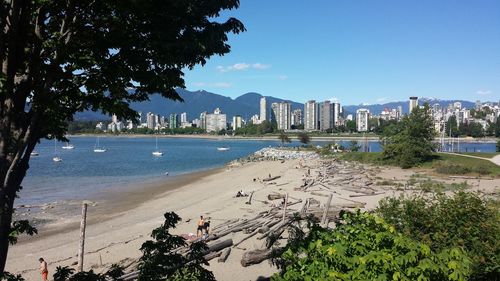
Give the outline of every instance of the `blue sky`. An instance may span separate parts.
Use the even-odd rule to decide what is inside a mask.
[[[488,100],[497,102],[500,98],[500,1],[494,0],[393,0],[326,0],[322,1],[288,0],[242,0],[239,10],[223,12],[222,17],[234,16],[245,24],[247,31],[235,36],[230,36],[231,53],[221,57],[212,57],[204,67],[199,66],[185,73],[187,90],[205,90],[234,98],[248,92],[257,92],[264,95],[304,102],[310,99],[323,100],[336,98],[343,104],[378,103],[405,100],[410,96],[431,97],[445,99]]]

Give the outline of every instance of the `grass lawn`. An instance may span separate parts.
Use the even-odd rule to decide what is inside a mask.
[[[485,160],[457,155],[443,154],[435,154],[435,158],[431,161],[421,164],[418,168],[430,169],[440,174],[451,175],[460,175],[475,176],[480,175],[485,176],[500,177],[500,167],[489,161]],[[382,159],[382,153],[356,152],[352,152],[350,153],[346,153],[341,156],[342,160],[355,161],[380,165],[390,165]]]
[[[485,158],[493,158],[495,156],[500,155],[500,153],[496,152],[460,152],[460,154],[475,156]]]

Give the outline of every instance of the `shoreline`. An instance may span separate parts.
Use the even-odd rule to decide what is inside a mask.
[[[157,137],[162,138],[171,138],[176,139],[180,138],[193,139],[222,140],[226,141],[226,140],[271,141],[278,141],[278,135],[268,136],[251,136],[247,137],[243,136],[229,136],[219,135],[201,134],[197,135],[181,134],[174,135],[152,134],[121,134],[117,135],[111,134],[74,134],[67,137],[93,137],[100,136],[122,138],[153,138]],[[379,136],[314,136],[310,136],[311,141],[320,141],[343,140],[347,141],[352,140],[363,141],[367,140],[371,142],[381,141]],[[463,138],[458,138],[459,142],[464,143],[496,143],[498,138],[492,137],[487,137],[480,139],[475,139],[471,137],[467,137]],[[444,141],[457,141],[457,138],[444,137]],[[298,140],[298,136],[291,136],[291,140]],[[434,141],[439,142],[441,138],[435,138]]]
[[[51,208],[60,213],[75,213],[78,215],[71,215],[62,220],[43,223],[37,226],[39,233],[35,238],[42,238],[59,233],[66,233],[78,229],[80,222],[80,214],[81,206],[84,202],[88,204],[88,212],[93,214],[88,217],[87,224],[90,226],[96,223],[109,220],[131,209],[133,209],[157,197],[165,196],[170,192],[202,179],[212,174],[216,174],[226,169],[227,164],[221,167],[208,168],[203,170],[190,172],[173,176],[167,179],[162,179],[154,182],[146,183],[130,183],[125,190],[121,191],[115,188],[111,190],[103,191],[102,197],[98,200],[93,200],[69,201],[64,204]],[[39,220],[43,220],[48,219],[45,209],[40,208],[40,211],[32,214]],[[22,236],[17,243],[21,244],[30,241],[34,237]],[[32,218],[28,217],[23,219],[31,220]]]

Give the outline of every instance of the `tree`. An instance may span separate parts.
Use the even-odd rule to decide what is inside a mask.
[[[424,104],[424,108],[415,108],[409,116],[405,116],[402,121],[394,125],[388,126],[384,131],[382,139],[384,144],[383,149],[383,156],[386,161],[392,162],[397,164],[404,168],[409,168],[426,161],[430,160],[435,149],[435,145],[433,142],[435,133],[433,123],[428,104]]]
[[[290,143],[291,141],[291,140],[288,135],[283,132],[281,132],[279,136],[278,137],[278,138],[281,142],[282,146],[286,143]]]
[[[11,228],[14,200],[29,167],[30,154],[41,138],[65,140],[64,136],[74,113],[88,110],[101,111],[105,114],[116,114],[120,119],[135,120],[138,114],[129,107],[130,102],[146,101],[150,94],[157,93],[172,100],[182,100],[174,88],[184,87],[183,69],[191,69],[198,64],[204,65],[207,59],[214,55],[223,55],[229,52],[228,33],[239,33],[245,30],[243,24],[235,18],[224,20],[219,17],[222,10],[238,8],[239,0],[201,1],[147,0],[97,1],[87,0],[33,1],[5,0],[0,3],[0,60],[2,67],[0,78],[0,206],[0,273],[4,270],[8,249],[8,238]]]
[[[298,134],[299,141],[305,145],[308,145],[306,144],[310,143],[310,138],[308,134],[304,132],[302,132]]]
[[[457,123],[457,120],[455,115],[453,115],[449,117],[447,122],[445,124],[445,134],[448,136],[454,137],[458,137],[459,135],[459,131]]]
[[[347,120],[346,123],[346,127],[347,131],[352,132],[356,132],[357,128],[356,127],[356,121],[352,120]]]
[[[496,147],[496,152],[500,152],[500,139],[498,142],[497,140]]]
[[[179,236],[170,234],[169,230],[174,227],[181,219],[178,215],[173,212],[168,212],[164,214],[165,220],[163,225],[153,230],[151,235],[154,240],[149,240],[143,243],[141,249],[144,255],[140,258],[139,265],[139,281],[164,280],[215,280],[212,272],[204,268],[202,265],[208,265],[203,256],[207,248],[206,244],[201,240],[190,245],[190,252],[186,256],[174,250],[187,245],[184,238]]]

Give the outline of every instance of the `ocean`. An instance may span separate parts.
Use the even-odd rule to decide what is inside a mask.
[[[97,153],[93,152],[97,137],[73,137],[70,142],[76,147],[70,150],[62,149],[65,143],[43,140],[35,149],[39,156],[32,157],[27,175],[23,182],[23,189],[20,193],[20,198],[16,200],[16,205],[23,204],[40,204],[64,201],[83,200],[95,200],[112,191],[138,187],[140,184],[157,182],[167,180],[172,176],[221,167],[232,160],[246,156],[260,149],[270,146],[276,146],[280,144],[277,140],[246,140],[175,138],[158,138],[158,148],[165,153],[162,157],[156,157],[151,154],[155,149],[155,137],[123,137],[101,136],[100,145],[108,150],[104,153]],[[461,151],[472,151],[493,152],[495,148],[495,143],[464,143],[460,145]],[[371,152],[381,151],[380,143],[373,141],[365,143],[360,141],[359,145],[368,145]],[[63,161],[58,163],[51,160],[56,156],[61,157]],[[230,147],[228,151],[218,151],[216,147]],[[351,141],[336,141],[347,147]],[[295,141],[288,145],[294,146],[300,144]],[[319,141],[312,144],[325,144]]]

